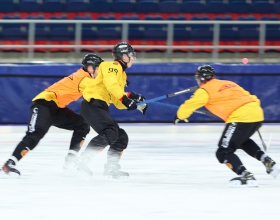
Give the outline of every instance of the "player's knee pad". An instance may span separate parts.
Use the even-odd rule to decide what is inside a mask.
[[[225,161],[227,156],[233,153],[233,152],[226,148],[218,148],[218,150],[216,152],[216,156],[218,160],[220,163],[224,163]]]

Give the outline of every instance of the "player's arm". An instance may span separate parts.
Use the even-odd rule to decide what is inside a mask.
[[[206,105],[209,99],[209,96],[207,92],[203,89],[198,89],[192,96],[191,98],[187,100],[181,105],[177,111],[177,114],[175,119],[183,120],[189,118],[194,111]]]

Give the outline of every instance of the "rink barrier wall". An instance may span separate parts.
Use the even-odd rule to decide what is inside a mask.
[[[0,67],[0,84],[1,92],[0,101],[1,105],[0,112],[0,124],[27,124],[29,119],[29,110],[32,98],[49,86],[63,77],[69,75],[82,66],[79,64],[2,64]],[[214,68],[219,79],[225,79],[233,81],[239,84],[251,93],[257,95],[260,99],[265,115],[265,122],[280,122],[280,64],[249,64],[245,65],[233,64],[211,64]],[[143,95],[148,99],[150,99],[167,94],[188,88],[196,85],[194,74],[200,63],[191,64],[171,63],[173,64],[149,63],[143,63],[139,64],[134,64],[133,67],[127,70],[128,78],[130,84],[126,91],[134,91]],[[138,111],[117,110],[114,106],[110,107],[112,116],[119,122],[172,122],[173,118],[176,113],[176,109],[161,106],[151,103],[145,116]],[[192,95],[187,93],[163,100],[162,102],[175,105],[179,105]],[[221,122],[221,120],[194,113],[190,118],[190,122]],[[76,102],[69,105],[70,108],[79,113],[81,99]]]

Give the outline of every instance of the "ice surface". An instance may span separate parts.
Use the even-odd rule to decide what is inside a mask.
[[[103,165],[106,161],[106,150],[95,157],[92,166],[94,177],[89,181],[67,175],[62,168],[71,136],[71,132],[53,127],[50,130],[35,149],[19,162],[17,167],[23,175],[18,179],[0,179],[0,220],[135,220],[213,220],[227,220],[264,219],[275,220],[280,218],[280,176],[277,180],[266,174],[263,164],[239,150],[237,152],[247,169],[254,173],[259,184],[259,188],[228,188],[228,181],[236,175],[224,165],[219,164],[215,156],[216,146],[223,128],[222,124],[215,125],[189,124],[176,126],[163,124],[120,124],[128,133],[130,140],[129,145],[123,155],[121,162],[122,170],[129,172],[131,177],[129,181],[114,181],[102,180]],[[24,135],[26,126],[0,126],[0,162],[4,163],[10,156],[15,147]],[[268,139],[272,136],[267,154],[280,163],[280,125],[265,125],[261,129],[264,141],[268,143]],[[86,139],[85,146],[95,134],[92,130]],[[254,134],[253,139],[261,145],[259,137]]]

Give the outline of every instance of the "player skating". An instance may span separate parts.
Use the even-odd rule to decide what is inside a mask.
[[[82,63],[83,67],[72,74],[55,83],[36,96],[32,101],[30,112],[30,118],[26,134],[16,147],[12,155],[2,167],[0,170],[0,177],[8,178],[11,177],[19,177],[20,173],[16,167],[16,165],[29,151],[34,149],[47,132],[52,125],[59,128],[73,131],[73,133],[70,144],[69,152],[65,160],[65,167],[72,160],[80,149],[83,142],[90,129],[89,125],[84,120],[81,116],[65,106],[79,99],[82,95],[86,82],[94,80],[98,71],[98,67],[103,60],[102,58],[94,54],[88,54],[83,58]]]
[[[219,80],[215,78],[215,70],[209,65],[208,65],[198,67],[195,75],[199,88],[193,95],[192,97],[179,107],[177,114],[174,120],[175,125],[180,120],[186,120],[195,110],[204,106],[211,112],[225,121],[226,125],[218,144],[218,149],[216,152],[216,156],[219,162],[226,165],[239,176],[230,181],[230,186],[247,186],[251,187],[258,186],[257,182],[253,174],[246,169],[239,158],[234,152],[238,149],[242,149],[249,155],[263,163],[266,168],[267,173],[276,178],[279,173],[279,170],[274,161],[263,152],[257,144],[250,138],[262,125],[264,118],[263,111],[260,105],[260,101],[256,96],[252,95],[234,82],[223,80]]]

